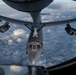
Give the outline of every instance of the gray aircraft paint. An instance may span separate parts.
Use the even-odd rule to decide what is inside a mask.
[[[35,65],[37,61],[38,61],[41,56],[43,52],[42,51],[43,43],[43,39],[42,30],[41,28],[38,32],[38,30],[41,26],[41,19],[39,13],[40,15],[41,10],[47,6],[52,2],[54,1],[52,0],[33,0],[27,1],[29,0],[22,0],[24,1],[20,0],[3,0],[6,4],[17,10],[24,12],[26,12],[30,13],[31,16],[33,20],[33,25],[32,25],[30,34],[27,44],[27,48],[26,48],[29,59],[33,65]],[[32,47],[30,50],[30,45]],[[35,49],[34,47],[35,45]]]

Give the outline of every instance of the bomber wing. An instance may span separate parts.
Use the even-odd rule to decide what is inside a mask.
[[[10,18],[6,17],[0,15],[0,20],[3,20],[7,22],[16,24],[21,25],[23,25],[27,27],[31,30],[32,28],[32,24],[34,23],[31,22],[23,21]]]
[[[69,23],[76,22],[76,18],[72,19],[64,20],[60,21],[50,22],[41,23],[41,27],[37,30],[39,31],[44,27],[54,26],[63,25],[65,24],[66,25],[65,29],[68,34],[71,35],[76,35],[76,29],[71,27]]]
[[[54,26],[62,25],[65,24],[69,23],[76,22],[76,18],[72,19],[71,19],[59,21],[51,22],[47,22],[41,23],[43,27]]]

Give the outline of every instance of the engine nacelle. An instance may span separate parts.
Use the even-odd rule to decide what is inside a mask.
[[[69,23],[68,23],[65,29],[68,34],[71,35],[76,35],[76,29],[72,28]]]
[[[0,27],[0,32],[3,33],[7,31],[10,27],[8,22],[5,22],[5,24],[1,26]]]

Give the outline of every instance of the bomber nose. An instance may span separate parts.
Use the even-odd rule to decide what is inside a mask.
[[[29,59],[32,64],[35,65],[37,63],[41,56],[41,51],[30,51],[32,52],[28,52]]]
[[[35,65],[36,63],[39,59],[42,53],[41,47],[41,43],[37,42],[32,42],[28,44],[28,54],[30,62]]]
[[[37,62],[38,58],[38,56],[36,52],[34,51],[29,53],[29,58],[31,63],[34,64]]]
[[[36,62],[33,60],[30,62],[34,65]]]

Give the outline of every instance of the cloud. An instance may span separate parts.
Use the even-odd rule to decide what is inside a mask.
[[[18,66],[10,66],[11,71],[18,72],[22,70],[22,67]]]
[[[25,34],[25,31],[21,29],[16,29],[18,30],[14,30],[13,33],[14,36],[19,36]]]
[[[55,10],[56,9],[60,9],[58,10],[62,9],[60,10],[67,9],[75,9],[76,7],[76,2],[56,2],[58,3],[53,3],[48,6],[48,8]]]

